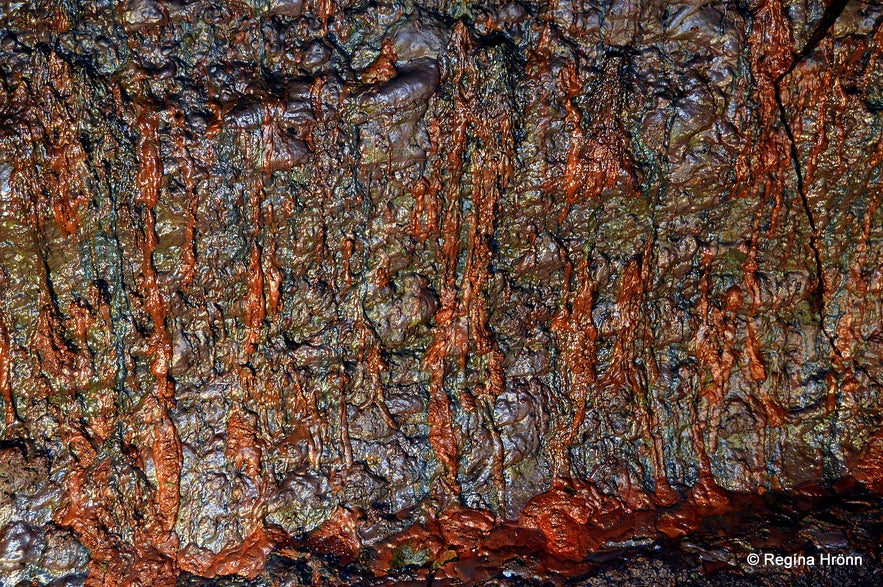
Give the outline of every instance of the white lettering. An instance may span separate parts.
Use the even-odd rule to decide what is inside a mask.
[[[820,564],[828,566],[861,566],[863,563],[863,559],[861,555],[855,554],[846,555],[842,554],[822,553],[819,558],[820,560]]]
[[[763,553],[763,564],[767,566],[777,566],[789,569],[800,566],[816,566],[816,561],[813,555],[794,554],[790,555],[778,555],[771,553]]]
[[[790,569],[795,567],[820,565],[825,566],[863,566],[862,554],[822,553],[818,555],[793,554],[783,555],[772,553],[751,553],[747,558],[747,562],[752,565],[776,566]]]

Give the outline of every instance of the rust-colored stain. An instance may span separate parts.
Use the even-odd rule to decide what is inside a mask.
[[[883,131],[883,8],[874,2],[694,1],[417,2],[130,0],[110,3],[38,1],[0,9],[0,585],[170,586],[175,585],[600,584],[676,584],[719,575],[728,584],[797,580],[871,584],[882,568],[879,526],[883,493]],[[865,557],[860,569],[750,567],[749,552],[850,553]]]

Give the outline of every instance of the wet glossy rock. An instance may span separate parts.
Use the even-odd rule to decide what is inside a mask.
[[[747,547],[859,551],[869,557],[866,574],[879,569],[879,497],[882,491],[883,207],[880,202],[883,9],[873,3],[600,1],[414,3],[262,0],[237,5],[187,0],[134,0],[121,3],[11,3],[0,17],[0,584],[108,585],[377,583],[400,581],[509,584],[574,576],[589,585],[640,581],[685,585],[703,573],[748,580]],[[764,581],[782,582],[793,575],[763,570]],[[818,570],[820,580],[843,578],[832,570]]]

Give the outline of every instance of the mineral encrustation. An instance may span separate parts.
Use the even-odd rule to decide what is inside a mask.
[[[418,0],[7,0],[0,13],[0,584],[61,586],[503,584],[879,584],[883,504],[883,7],[879,2],[830,0],[553,0],[549,2]],[[850,555],[862,565],[785,568],[745,562],[755,552]]]

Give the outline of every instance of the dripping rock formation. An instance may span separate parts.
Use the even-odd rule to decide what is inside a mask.
[[[880,584],[883,501],[883,6],[878,2],[830,0],[554,0],[550,2],[412,0],[9,0],[0,11],[0,585],[471,585]],[[862,565],[750,566],[748,553],[858,555]]]

